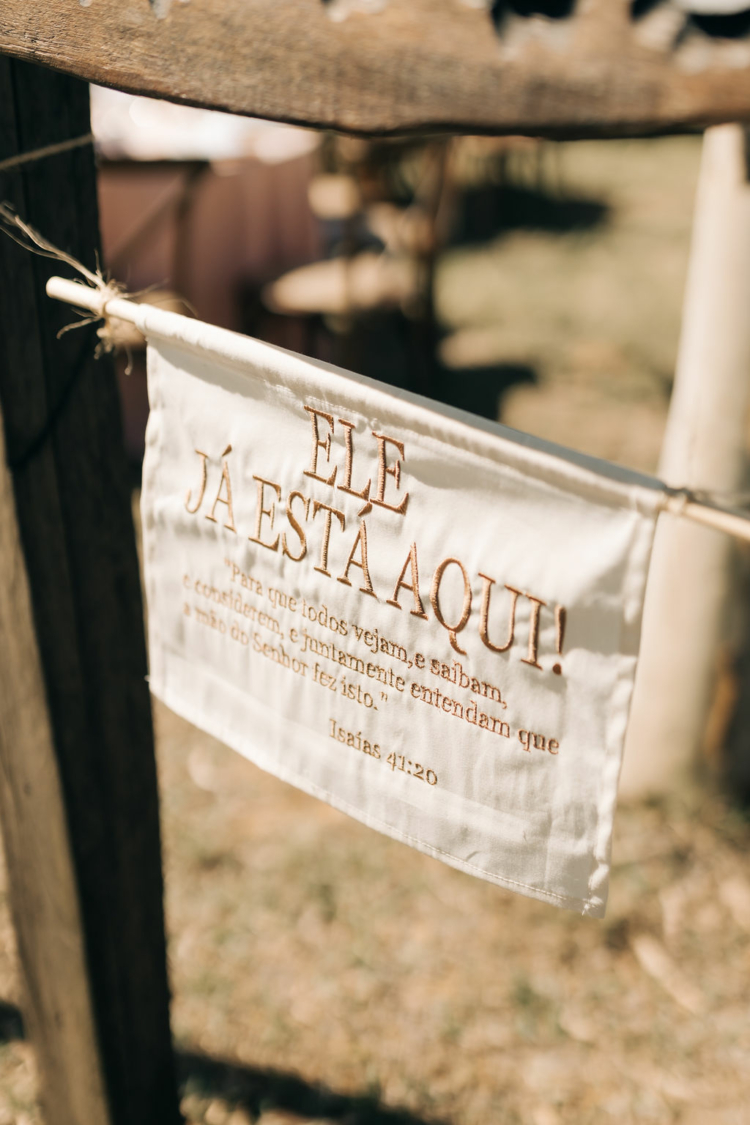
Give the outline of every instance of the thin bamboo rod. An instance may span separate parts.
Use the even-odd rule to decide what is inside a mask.
[[[112,291],[106,288],[98,289],[73,281],[54,276],[47,281],[46,291],[49,296],[98,315],[110,317],[131,323],[144,332],[146,313],[151,331],[159,332],[161,325],[165,334],[171,335],[175,328],[175,321],[182,319],[176,314],[148,305],[139,305],[124,297],[110,295]],[[688,491],[671,489],[654,477],[654,486],[664,491],[663,510],[746,541],[750,542],[750,514],[693,497]]]
[[[683,516],[692,521],[723,532],[746,541],[750,541],[750,513],[745,513],[739,510],[728,508],[702,500],[690,499],[687,491],[686,494],[668,495],[664,509],[677,516]]]

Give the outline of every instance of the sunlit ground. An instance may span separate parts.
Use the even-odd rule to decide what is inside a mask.
[[[453,1125],[583,1125],[609,1121],[733,1125],[750,1121],[750,826],[705,784],[656,804],[622,809],[618,817],[610,905],[605,922],[583,919],[469,878],[379,835],[265,774],[158,706],[156,713],[164,832],[174,1031],[180,1054],[184,1110],[191,1122],[279,1125],[326,1120],[358,1125],[449,1123]],[[537,370],[539,383],[510,390],[503,403],[503,420],[536,433],[647,470],[655,468],[674,364],[699,148],[696,139],[566,145],[543,173],[560,177],[567,190],[609,205],[607,223],[569,234],[516,231],[487,245],[451,251],[438,271],[438,306],[462,365],[518,362]],[[11,1019],[0,1048],[0,1124],[37,1125],[32,1057]],[[7,909],[0,911],[0,999],[17,1003],[19,989]]]

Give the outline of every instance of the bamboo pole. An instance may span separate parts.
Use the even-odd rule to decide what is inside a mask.
[[[746,468],[746,421],[750,395],[750,187],[748,183],[744,130],[735,124],[709,129],[705,135],[676,376],[659,470],[666,483],[711,492],[737,492],[744,487]],[[621,793],[627,797],[669,791],[679,776],[694,767],[702,746],[712,694],[719,646],[724,632],[733,561],[731,540],[711,529],[721,527],[715,518],[700,520],[707,528],[694,527],[684,520],[663,521],[657,532],[644,614],[641,655],[621,781]]]

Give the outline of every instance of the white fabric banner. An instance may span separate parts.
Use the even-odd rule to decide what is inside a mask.
[[[168,706],[264,768],[371,826],[473,875],[560,906],[602,917],[606,903],[611,833],[621,755],[635,671],[644,591],[655,523],[664,495],[657,482],[238,335],[174,316],[171,337],[149,332],[149,419],[142,500],[152,691]]]

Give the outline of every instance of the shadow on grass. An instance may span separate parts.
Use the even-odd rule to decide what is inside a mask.
[[[218,1097],[255,1118],[270,1110],[285,1111],[305,1119],[324,1119],[344,1125],[450,1125],[444,1120],[420,1118],[406,1110],[383,1106],[376,1092],[359,1095],[342,1095],[321,1084],[312,1084],[294,1074],[279,1070],[239,1065],[185,1049],[176,1048],[175,1057],[180,1095],[193,1094],[206,1098]],[[16,1006],[0,999],[0,1044],[26,1038],[22,1014]]]
[[[414,322],[398,310],[380,311],[359,316],[351,333],[345,340],[331,338],[329,354],[332,362],[394,387],[422,394],[433,399],[495,421],[499,417],[503,395],[510,389],[520,384],[533,384],[537,382],[537,373],[533,365],[511,362],[497,362],[448,368],[436,355],[439,336],[445,335],[437,326],[427,340],[430,329]]]
[[[340,1122],[344,1125],[428,1125],[428,1121],[403,1109],[386,1107],[380,1101],[376,1093],[359,1095],[341,1095],[320,1084],[312,1084],[293,1074],[280,1070],[256,1068],[229,1063],[199,1053],[178,1049],[176,1058],[180,1088],[183,1094],[191,1093],[204,1097],[219,1097],[236,1108],[242,1108],[254,1117],[271,1110],[285,1111],[307,1120],[324,1119],[328,1122]],[[429,1125],[448,1125],[431,1117]]]
[[[450,245],[486,243],[518,230],[560,235],[595,230],[607,224],[611,216],[611,209],[606,201],[547,190],[541,185],[536,187],[506,183],[502,184],[489,184],[467,190],[462,197]]]
[[[494,421],[500,417],[502,397],[510,388],[521,385],[535,385],[538,381],[536,369],[528,364],[498,362],[481,366],[448,369],[438,364],[432,390],[434,397],[447,404]]]
[[[19,1009],[6,1001],[0,1000],[0,1044],[6,1043],[25,1038],[25,1031],[23,1017]]]

